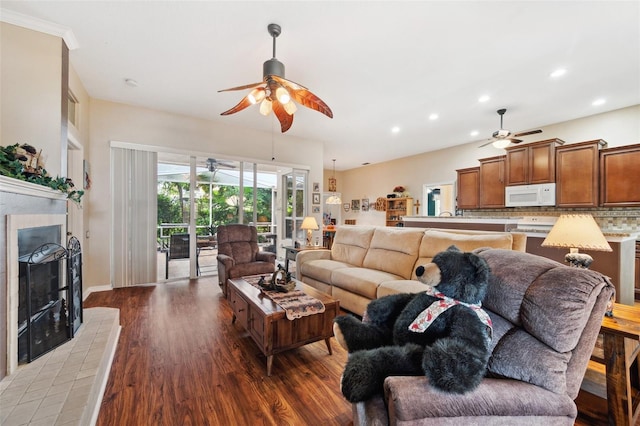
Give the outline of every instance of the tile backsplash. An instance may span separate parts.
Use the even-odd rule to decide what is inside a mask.
[[[565,208],[543,207],[537,207],[533,208],[486,209],[478,210],[464,210],[463,217],[479,217],[483,218],[494,217],[502,218],[507,217],[514,218],[526,216],[558,216],[564,213],[588,213],[592,215],[603,231],[608,232],[616,231],[629,232],[640,232],[640,208],[591,208],[593,209],[579,208],[571,209]]]

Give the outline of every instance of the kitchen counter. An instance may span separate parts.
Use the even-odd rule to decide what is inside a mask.
[[[463,229],[493,231],[510,231],[517,228],[520,218],[476,218],[456,216],[449,217],[445,216],[434,217],[432,216],[404,216],[403,220],[405,227],[411,227],[434,228]]]
[[[517,217],[491,218],[454,216],[450,217],[412,216],[403,217],[404,226],[409,227],[461,229],[486,231],[521,232],[527,234],[527,252],[535,254],[564,263],[564,257],[568,250],[541,246],[553,224],[547,217],[541,217],[537,220],[529,218]],[[635,294],[635,258],[636,242],[640,235],[639,231],[628,231],[603,229],[603,233],[612,248],[612,252],[581,250],[591,255],[595,259],[590,268],[610,277],[616,289],[616,302],[633,306]]]
[[[451,216],[403,216],[403,222],[422,222],[426,221],[430,222],[453,223],[487,223],[491,224],[495,223],[506,224],[504,223],[517,224],[521,218],[519,217],[491,218],[477,217]]]

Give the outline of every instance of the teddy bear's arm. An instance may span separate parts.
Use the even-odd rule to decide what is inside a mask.
[[[398,317],[408,304],[410,302],[414,299],[416,295],[411,293],[400,293],[381,297],[381,298],[372,300],[367,306],[366,313],[366,321],[369,323],[378,327],[392,329],[395,322]]]

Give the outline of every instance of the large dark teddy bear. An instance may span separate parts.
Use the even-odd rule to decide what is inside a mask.
[[[489,267],[483,259],[472,253],[464,253],[454,246],[434,256],[432,263],[416,268],[418,279],[427,285],[427,291],[415,294],[394,294],[374,300],[367,306],[365,323],[352,316],[340,316],[334,319],[334,333],[339,343],[350,353],[341,382],[342,392],[349,402],[365,401],[377,394],[383,393],[383,382],[386,377],[396,375],[426,375],[432,386],[445,392],[464,393],[472,390],[478,386],[484,376],[490,353],[491,321],[480,305],[486,293],[489,275]]]

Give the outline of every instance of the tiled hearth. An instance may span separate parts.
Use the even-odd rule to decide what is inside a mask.
[[[95,424],[120,332],[119,317],[119,310],[111,308],[84,308],[84,321],[74,338],[30,363],[19,366],[15,372],[0,381],[0,424],[7,426],[30,425],[30,426],[75,425],[83,426]]]

